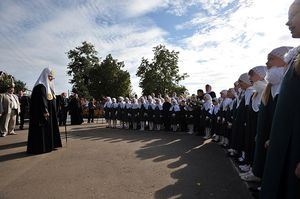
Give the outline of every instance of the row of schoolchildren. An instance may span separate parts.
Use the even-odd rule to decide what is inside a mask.
[[[259,185],[255,189],[260,192],[260,183],[264,173],[264,167],[268,149],[273,116],[280,88],[281,82],[287,69],[287,64],[289,60],[296,53],[289,50],[293,48],[284,46],[272,50],[268,55],[266,66],[257,66],[251,69],[246,73],[242,74],[234,85],[235,89],[229,89],[225,96],[226,90],[221,96],[223,99],[219,106],[219,113],[212,123],[213,123],[211,131],[215,134],[214,141],[220,141],[221,144],[229,145],[228,154],[231,157],[235,157],[239,165],[241,180],[255,182]],[[289,56],[286,55],[289,51]]]
[[[131,104],[129,99],[125,97],[125,103],[121,97],[118,104],[114,98],[112,101],[108,100],[104,107],[109,126],[115,128],[119,119],[122,127],[129,128],[131,123],[133,129],[138,129],[145,130],[146,124],[149,124],[149,130],[160,130],[162,125],[167,126],[166,120],[169,120],[173,131],[176,131],[178,127],[183,131],[187,128],[189,133],[193,133],[193,129],[205,134],[205,138],[210,138],[213,134],[213,140],[218,142],[222,145],[229,146],[228,155],[237,158],[241,172],[241,178],[246,181],[251,181],[260,182],[263,176],[273,117],[280,88],[281,82],[287,69],[287,63],[298,52],[290,51],[292,47],[280,47],[271,51],[268,55],[266,66],[256,66],[240,76],[234,87],[227,90],[222,90],[220,99],[212,99],[209,94],[205,94],[203,101],[199,101],[195,98],[177,100],[172,97],[170,106],[164,109],[162,103],[163,99],[141,98],[138,100],[134,98]],[[164,105],[171,99],[165,98]],[[289,56],[285,56],[289,51]]]
[[[137,99],[135,98],[131,100],[128,98],[119,97],[118,103],[116,98],[107,97],[107,101],[104,105],[105,117],[108,123],[108,127],[115,128],[119,127],[128,129],[130,128],[135,130],[137,129],[144,130],[147,128],[150,130],[159,130],[163,129],[167,130],[188,132],[190,134],[196,133],[201,134],[205,133],[206,138],[210,138],[210,130],[213,123],[217,117],[218,111],[218,105],[219,99],[212,99],[211,94],[205,94],[202,100],[197,99],[195,95],[189,98],[185,98],[181,96],[178,98],[169,98],[168,96],[164,98],[157,98],[153,99],[150,95],[147,100],[143,97]]]
[[[252,68],[244,74],[241,74],[235,86],[235,90],[238,90],[237,95],[233,98],[231,103],[226,103],[226,98],[220,103],[220,110],[222,110],[217,118],[221,125],[217,126],[215,140],[224,140],[228,139],[230,148],[228,149],[229,155],[238,158],[241,179],[248,181],[257,182],[256,186],[253,190],[259,191],[259,199],[293,199],[300,198],[300,107],[299,99],[300,97],[300,46],[295,48],[283,46],[274,49],[268,54],[266,66],[259,66]],[[288,17],[287,25],[293,38],[300,38],[300,0],[295,0],[290,7]]]

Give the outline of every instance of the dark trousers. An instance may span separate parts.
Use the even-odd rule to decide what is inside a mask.
[[[94,122],[94,109],[89,109],[88,119],[88,123],[93,122]]]
[[[60,125],[65,125],[66,124],[67,114],[67,110],[65,109],[61,109],[59,112],[59,125],[62,126]]]
[[[20,120],[20,124],[19,122],[20,126],[20,129],[23,129],[24,125],[25,111],[21,110],[21,112],[19,114]],[[17,120],[18,122],[18,119]]]

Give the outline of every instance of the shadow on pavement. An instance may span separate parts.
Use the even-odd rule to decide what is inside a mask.
[[[125,142],[129,143],[138,142],[147,142],[135,152],[137,157],[142,160],[152,159],[155,162],[169,161],[167,168],[174,170],[171,173],[171,177],[177,180],[175,184],[170,184],[161,189],[157,190],[154,195],[154,198],[159,199],[175,198],[180,199],[197,199],[201,198],[206,199],[210,198],[217,199],[247,199],[251,197],[245,185],[241,181],[234,169],[229,159],[226,158],[223,149],[209,141],[205,141],[200,137],[193,136],[181,133],[160,132],[138,131],[100,128],[88,131],[78,128],[73,130],[68,136],[73,139],[92,140],[100,140],[111,143]]]
[[[33,155],[28,154],[24,151],[25,152],[10,153],[11,154],[1,155],[0,158],[0,162],[4,162],[6,161],[18,159],[28,157]]]
[[[4,150],[13,148],[22,147],[27,145],[27,141],[23,142],[19,142],[10,144],[0,145],[0,150]]]

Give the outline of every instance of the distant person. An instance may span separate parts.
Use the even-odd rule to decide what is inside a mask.
[[[1,106],[0,110],[2,110],[0,114],[1,114],[0,121],[0,135],[1,137],[5,137],[7,135],[16,135],[15,131],[14,130],[16,125],[16,121],[17,115],[20,109],[20,106],[18,98],[14,93],[14,85],[12,82],[12,84],[8,86],[7,92],[1,95],[0,96],[0,106]]]
[[[58,112],[59,126],[66,125],[67,116],[68,108],[68,101],[67,94],[68,93],[64,92],[58,97],[57,103],[58,101]]]
[[[91,98],[88,104],[88,123],[92,122],[93,124],[94,120],[94,114],[96,107],[95,103],[95,99],[92,98],[92,100]]]
[[[73,93],[70,100],[68,110],[69,108],[69,113],[71,117],[71,125],[78,125],[83,123],[82,110],[81,102],[79,98],[77,93]]]
[[[171,124],[170,115],[170,111],[169,111],[172,105],[171,103],[171,99],[167,96],[164,98],[165,100],[162,106],[163,112],[162,110],[163,114],[163,122],[165,130],[166,131],[170,131]]]
[[[25,116],[28,112],[30,103],[30,98],[27,96],[25,96],[23,91],[21,90],[20,89],[19,94],[18,98],[19,96],[20,107],[20,111],[19,115],[20,119],[20,125],[19,123],[20,127],[19,125],[20,130],[23,130],[24,126],[24,122]]]
[[[31,97],[30,116],[29,128],[28,137],[27,152],[33,154],[39,154],[43,153],[50,152],[55,149],[62,146],[58,124],[56,114],[56,106],[55,93],[53,81],[54,78],[52,70],[49,68],[45,68],[40,75],[34,86]]]
[[[208,94],[213,98],[211,99],[216,98],[216,95],[214,91],[212,91],[212,89],[211,85],[208,84],[205,86],[206,94]]]
[[[197,97],[196,95],[197,101],[202,101],[204,96],[204,91],[202,89],[198,89],[197,92]]]

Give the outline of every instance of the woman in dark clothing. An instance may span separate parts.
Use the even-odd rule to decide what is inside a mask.
[[[165,100],[162,106],[163,108],[163,122],[165,131],[170,131],[170,124],[171,126],[170,119],[170,111],[169,111],[171,107],[172,106],[170,102],[170,98],[168,96],[164,98],[166,99]]]
[[[80,100],[78,96],[78,94],[74,93],[69,103],[69,113],[71,117],[71,125],[75,125],[82,124],[83,122],[82,112],[82,108]]]

